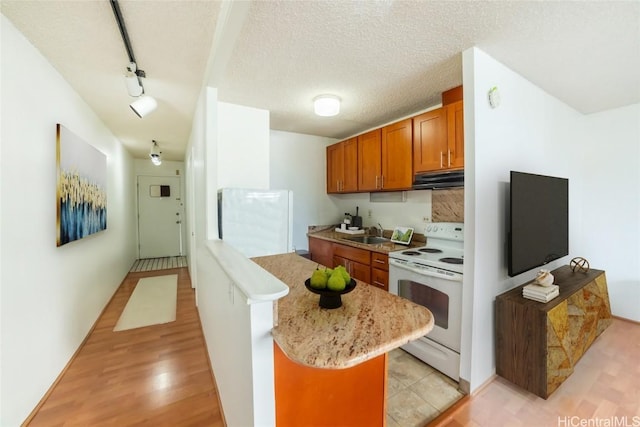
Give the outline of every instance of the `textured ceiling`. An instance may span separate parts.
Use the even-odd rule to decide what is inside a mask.
[[[159,110],[140,120],[126,106],[130,101],[122,77],[127,59],[108,1],[2,1],[2,11],[31,41],[63,75],[137,158],[147,156],[151,138],[159,141],[165,158],[182,159],[189,133],[197,96],[204,81],[215,81],[222,101],[270,110],[271,128],[309,134],[343,138],[437,104],[442,91],[462,83],[461,52],[475,45],[578,111],[589,113],[640,102],[640,2],[484,1],[255,1],[227,10],[233,3],[206,1],[119,1],[138,63],[147,73],[144,89],[159,100]],[[313,116],[312,99],[320,93],[332,93],[343,98],[341,115],[330,118]]]

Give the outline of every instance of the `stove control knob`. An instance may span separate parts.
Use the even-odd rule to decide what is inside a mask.
[[[426,227],[426,231],[429,232],[431,231],[432,227],[431,225],[430,225]]]
[[[438,231],[438,227],[437,226],[433,226],[433,232],[437,232]]]

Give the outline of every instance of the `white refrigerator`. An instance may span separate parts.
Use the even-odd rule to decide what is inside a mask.
[[[263,256],[293,252],[292,233],[293,193],[288,190],[260,190],[233,188],[218,189],[218,233],[220,238],[248,257]]]

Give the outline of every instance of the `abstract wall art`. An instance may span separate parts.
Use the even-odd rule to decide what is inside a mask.
[[[60,124],[56,126],[56,155],[57,177],[56,195],[57,201],[57,246],[63,245],[106,229],[107,225],[107,160],[106,155],[87,143]]]

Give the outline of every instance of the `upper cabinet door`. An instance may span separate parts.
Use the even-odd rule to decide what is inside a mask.
[[[358,151],[357,138],[356,137],[348,139],[342,143],[344,147],[344,159],[343,182],[342,192],[354,192],[358,191]]]
[[[361,135],[357,136],[358,154],[358,191],[372,191],[379,190],[381,185],[381,129],[377,129]]]
[[[424,113],[413,118],[413,168],[415,173],[440,170],[446,167],[447,145],[447,113],[446,108],[440,108]]]
[[[332,193],[355,192],[358,190],[357,157],[357,138],[353,138],[331,145],[326,148],[327,170],[327,193]]]
[[[413,178],[412,165],[412,120],[408,119],[386,126],[382,130],[381,138],[382,152],[382,166],[380,188],[384,190],[398,190],[411,188]]]
[[[459,101],[446,106],[447,110],[448,136],[448,148],[447,159],[448,167],[452,169],[460,169],[464,167],[464,131],[463,108],[463,101]]]
[[[341,190],[343,178],[344,164],[344,149],[342,143],[337,143],[326,147],[327,171],[327,193],[339,193]]]

